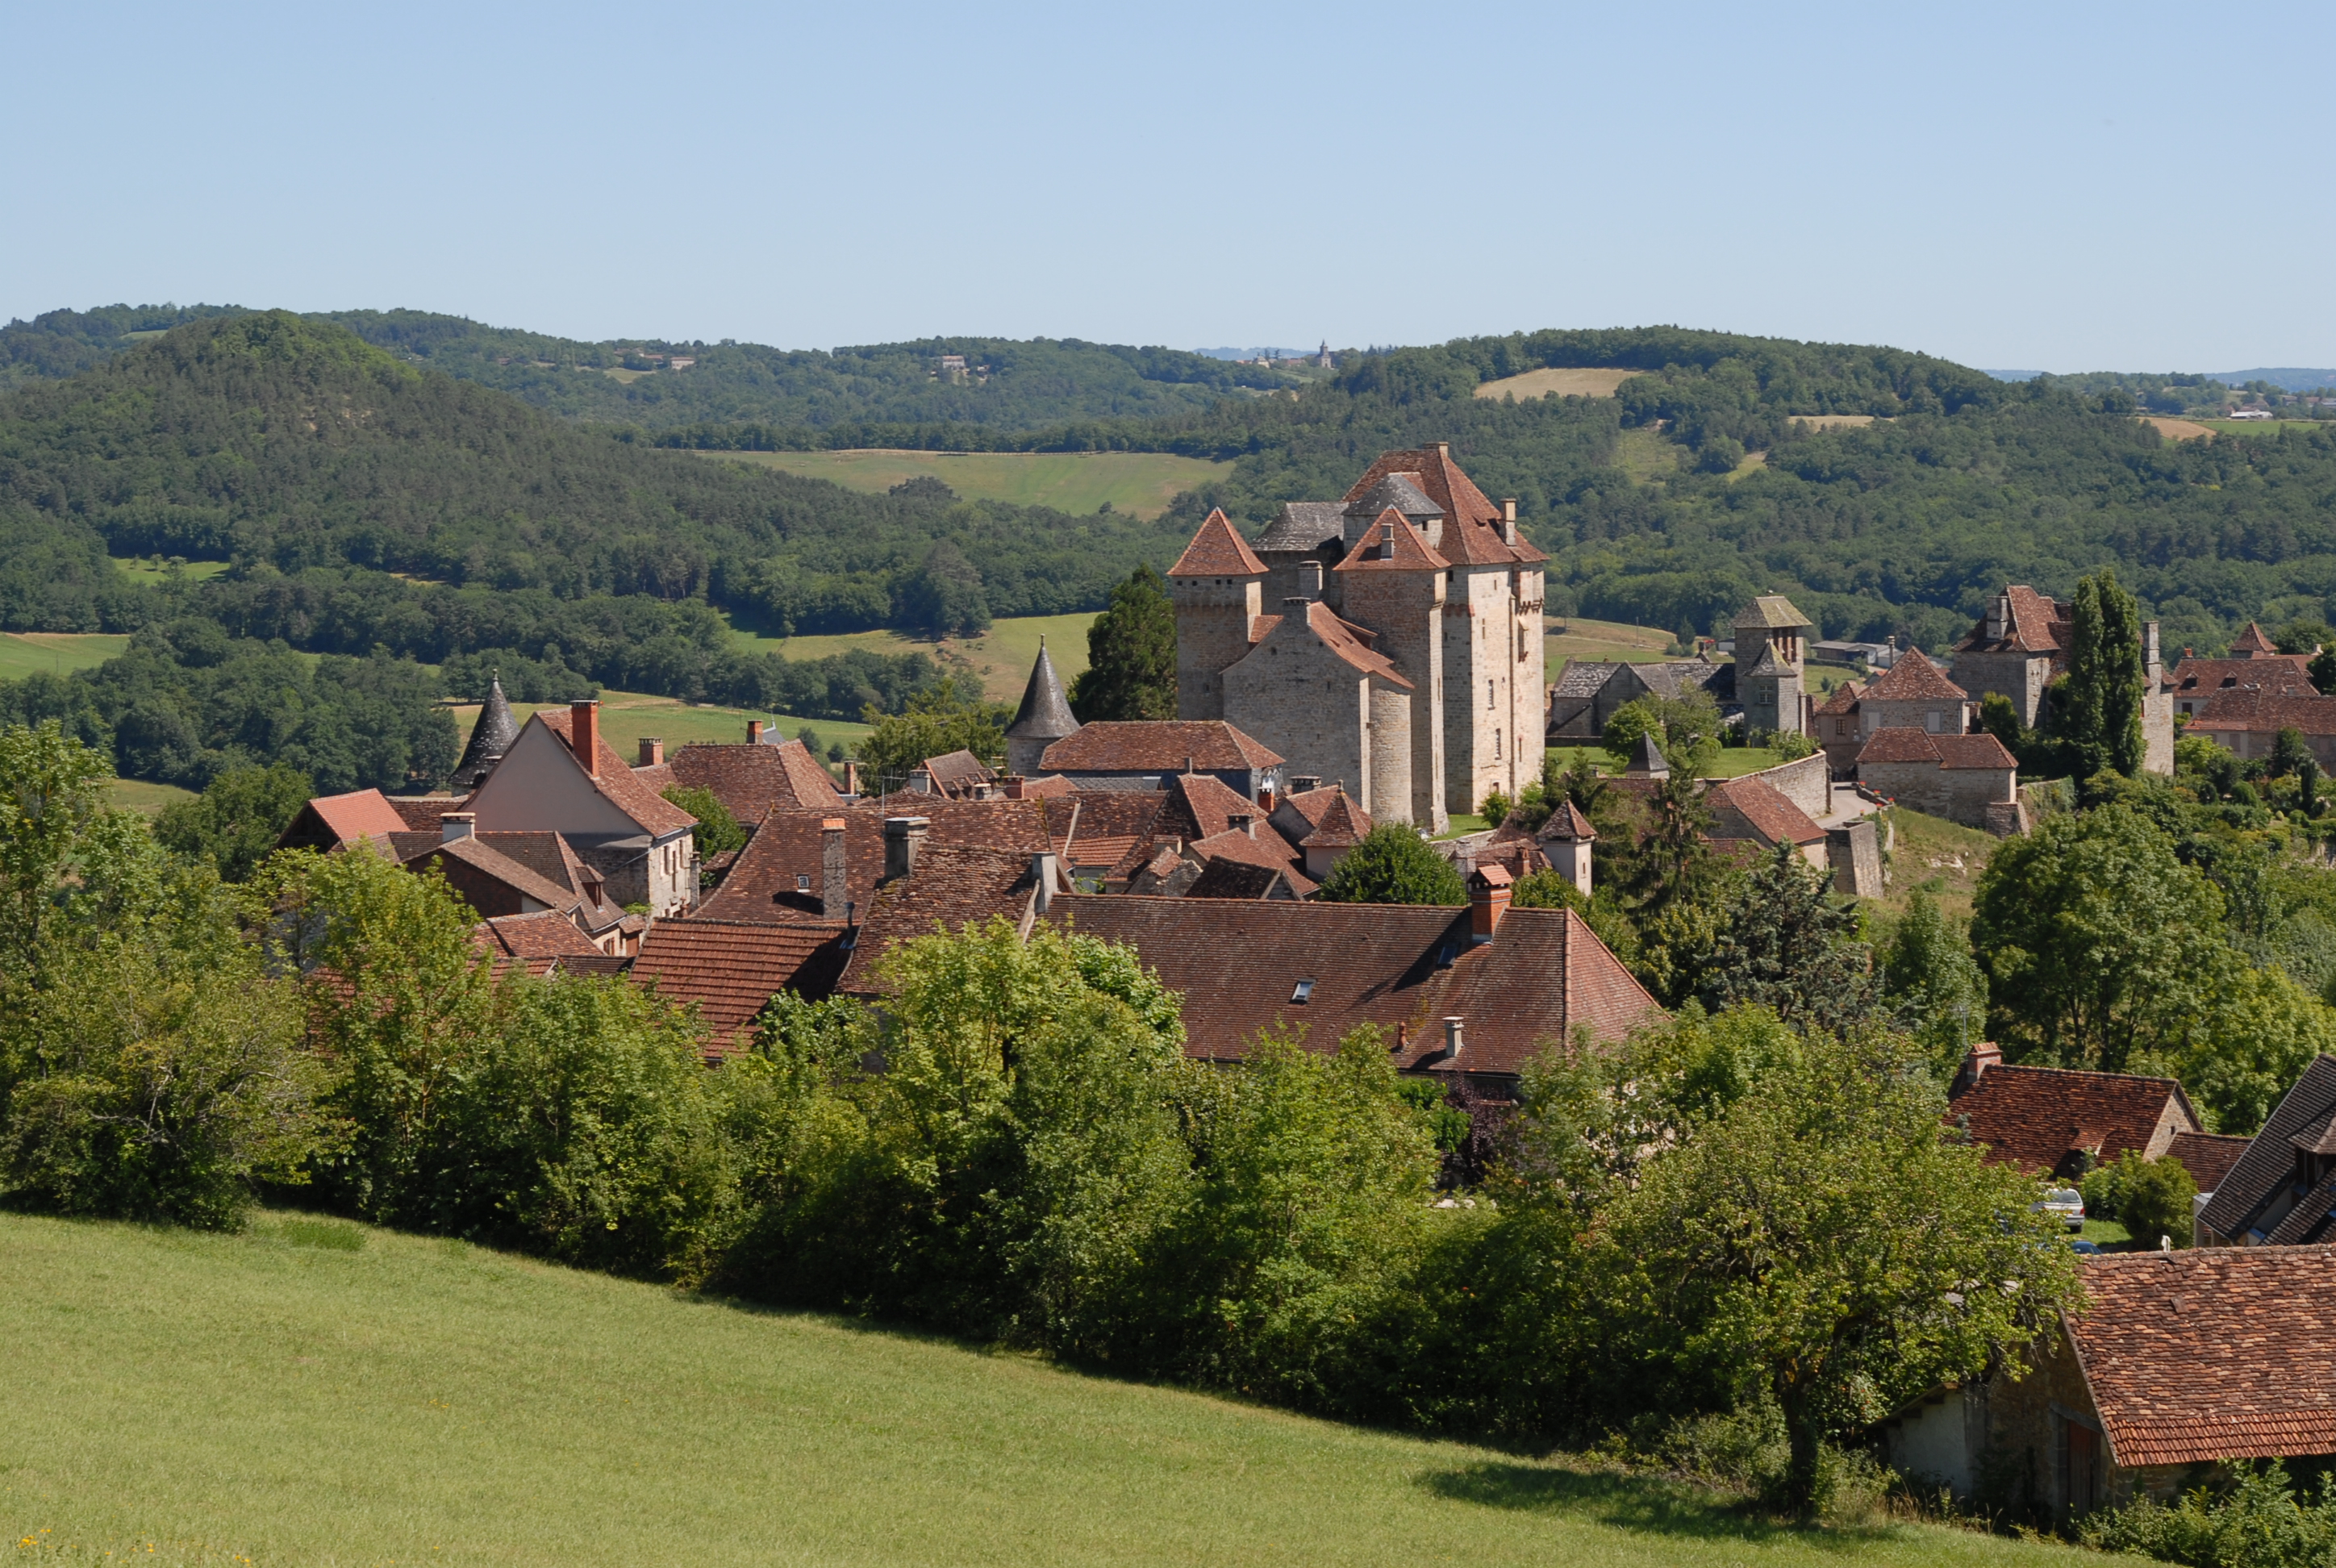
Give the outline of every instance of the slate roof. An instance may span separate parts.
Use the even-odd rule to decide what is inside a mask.
[[[670,755],[666,766],[675,785],[708,790],[738,822],[751,828],[773,807],[822,808],[837,803],[842,795],[826,771],[799,739],[791,739],[780,744],[689,743]],[[635,769],[636,781],[658,787],[650,769]]]
[[[923,815],[930,824],[922,852],[930,854],[936,846],[985,844],[1027,856],[1054,847],[1071,828],[1077,800],[1034,799],[954,802],[935,797],[894,795],[888,800],[847,801],[823,810],[776,809],[769,813],[717,889],[703,901],[695,918],[761,923],[794,923],[822,920],[822,821],[834,816],[845,821],[846,897],[864,915],[885,865],[884,822],[890,816]],[[798,891],[798,876],[809,878],[807,890]]]
[[[834,989],[840,993],[864,996],[879,994],[882,990],[875,972],[884,952],[894,943],[1003,916],[1026,931],[1037,885],[1029,853],[968,844],[928,845],[912,874],[881,885],[864,911],[849,959]]]
[[[2129,1467],[2241,1458],[2319,1456],[2336,1452],[2336,1250],[2318,1246],[2208,1248],[2097,1257],[2083,1269],[2089,1306],[2067,1319],[2068,1330],[2116,1465]]]
[[[1429,498],[1419,486],[1416,473],[1387,472],[1361,495],[1350,497],[1344,506],[1345,516],[1378,520],[1390,509],[1408,520],[1436,519],[1446,515],[1445,509]]]
[[[521,731],[498,679],[494,678],[451,781],[457,788],[474,789],[498,757],[507,755]]]
[[[1815,624],[1799,610],[1783,595],[1758,596],[1733,618],[1732,625],[1767,629],[1794,630],[1812,628]]]
[[[2294,1183],[2296,1138],[2316,1141],[2336,1124],[2336,1057],[2322,1054],[2313,1059],[2266,1121],[2247,1149],[2224,1175],[2199,1218],[2207,1229],[2234,1241],[2260,1219],[2269,1202]],[[2294,1210],[2316,1220],[2321,1213],[2300,1202]]]
[[[1056,900],[1048,919],[1080,932],[1130,945],[1167,987],[1181,993],[1189,1054],[1205,1059],[1239,1060],[1259,1030],[1279,1024],[1305,1027],[1307,1048],[1326,1054],[1359,1024],[1377,1023],[1406,1038],[1395,1066],[1499,1075],[1518,1074],[1547,1042],[1568,1040],[1580,1024],[1610,1039],[1660,1014],[1654,1002],[1572,911],[1509,910],[1486,944],[1471,943],[1469,910],[1432,907],[1076,895]],[[1464,1017],[1465,1048],[1458,1065],[1443,1061],[1443,1016]],[[1291,1000],[1299,979],[1316,981],[1305,1005]]]
[[[1876,701],[1968,701],[1968,693],[1954,682],[1918,648],[1909,648],[1887,669],[1880,674],[1864,689],[1863,699]]]
[[[1005,734],[1008,739],[1059,739],[1076,733],[1080,726],[1067,705],[1066,696],[1042,636],[1039,648],[1017,712]]]
[[[1416,528],[1394,507],[1384,510],[1358,539],[1354,549],[1332,570],[1337,572],[1442,570],[1451,564],[1427,543]],[[1394,542],[1392,556],[1381,558],[1382,544],[1391,537]]]
[[[1669,771],[1669,764],[1650,735],[1642,735],[1626,768],[1626,773],[1646,777],[1667,776]]]
[[[2166,1153],[2188,1169],[2200,1193],[2210,1193],[2217,1190],[2252,1142],[2249,1138],[2194,1132],[2177,1133]]]
[[[1536,837],[1545,842],[1593,842],[1597,836],[1590,821],[1568,797],[1562,800]]]
[[[1825,831],[1808,817],[1800,807],[1764,781],[1749,776],[1717,782],[1707,790],[1706,800],[1716,811],[1730,813],[1749,826],[1761,842],[1771,847],[1782,842],[1804,845],[1825,840]]]
[[[529,914],[495,917],[483,920],[474,929],[482,945],[503,955],[528,960],[599,953],[592,940],[562,912],[549,911]]]
[[[1857,765],[1880,764],[1934,763],[1943,769],[2015,770],[2018,762],[1993,735],[1932,735],[1913,726],[1893,726],[1875,731],[1858,752]]]
[[[1223,720],[1173,720],[1170,721],[1097,721],[1047,748],[1042,763],[1050,771],[1069,774],[1182,773],[1189,758],[1194,769],[1216,771],[1260,770],[1280,765],[1284,759]]]
[[[1507,545],[1499,535],[1503,513],[1451,459],[1445,447],[1430,447],[1384,453],[1348,492],[1342,502],[1348,507],[1366,497],[1381,480],[1392,474],[1402,474],[1444,511],[1445,520],[1436,546],[1440,553],[1454,565],[1546,562],[1547,556],[1520,537],[1515,546]]]
[[[645,782],[635,778],[632,768],[619,757],[602,734],[597,741],[598,775],[588,775],[599,793],[654,838],[694,827],[696,819],[664,799]],[[556,735],[573,758],[572,708],[540,709],[527,722],[541,725]]]
[[[1716,698],[1731,699],[1734,696],[1734,666],[1698,657],[1694,659],[1653,661],[1629,666],[1641,681],[1660,696],[1675,699],[1696,690],[1709,691]]]
[[[1586,699],[1594,697],[1622,665],[1616,662],[1573,659],[1567,662],[1552,689],[1552,696],[1558,698]]]
[[[1782,676],[1792,673],[1791,665],[1779,655],[1775,643],[1764,641],[1759,653],[1749,668],[1742,673],[1745,677]]]
[[[1288,502],[1254,545],[1260,552],[1308,552],[1334,539],[1343,539],[1343,504],[1336,502]]]
[[[735,1055],[746,1049],[753,1021],[774,995],[791,989],[814,998],[826,996],[843,964],[845,928],[841,922],[804,922],[787,926],[692,919],[655,921],[645,935],[628,974],[637,985],[655,986],[657,996],[681,1004],[695,1003],[714,1040],[715,1054]]]
[[[1221,509],[1212,511],[1167,574],[1171,577],[1240,577],[1265,575],[1268,568],[1233,529]]]
[[[2259,687],[2275,696],[2321,696],[2307,676],[2310,656],[2273,654],[2254,657],[2209,658],[2184,657],[2169,671],[2165,684],[2179,696],[2194,699],[2208,698],[2222,689],[2242,687]]]
[[[2258,687],[2242,687],[2220,688],[2192,715],[2190,728],[2254,733],[2274,733],[2292,726],[2306,735],[2336,735],[2336,697],[2312,696],[2277,696]]]
[[[2128,1150],[2146,1153],[2170,1098],[2189,1129],[2202,1125],[2177,1082],[2174,1079],[1999,1064],[1989,1067],[1972,1085],[1949,1100],[1950,1121],[1968,1118],[1971,1139],[1988,1147],[1989,1158],[2034,1174],[2068,1174],[2072,1151],[2083,1150],[2101,1164],[2112,1163]]]

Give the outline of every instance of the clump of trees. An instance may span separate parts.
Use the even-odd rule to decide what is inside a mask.
[[[1163,579],[1147,563],[1113,590],[1109,608],[1088,627],[1089,667],[1076,678],[1066,696],[1081,723],[1101,720],[1171,720],[1177,716],[1176,632],[1173,607]]]

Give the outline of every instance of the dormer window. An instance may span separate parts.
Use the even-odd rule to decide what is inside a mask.
[[[1311,994],[1317,983],[1315,979],[1302,979],[1297,981],[1290,998],[1291,1005],[1305,1005],[1309,1002]]]
[[[807,892],[811,891],[812,885],[811,876],[807,873],[798,873],[795,880],[797,892]]]

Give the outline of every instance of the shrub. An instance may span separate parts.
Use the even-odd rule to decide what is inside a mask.
[[[2088,1173],[2080,1184],[2088,1213],[2120,1221],[2141,1245],[2155,1246],[2161,1236],[2170,1237],[2175,1247],[2188,1247],[2192,1234],[2192,1201],[2197,1193],[2195,1180],[2181,1163],[2168,1156],[2153,1161],[2144,1159],[2137,1151],[2128,1150],[2119,1160]]]
[[[1458,905],[1467,903],[1467,890],[1457,871],[1410,827],[1402,823],[1378,823],[1338,863],[1317,894],[1322,901],[1422,905]]]
[[[2336,1499],[2324,1480],[2316,1496],[2300,1500],[2292,1490],[2283,1466],[2275,1460],[2261,1468],[2244,1467],[2227,1491],[2194,1490],[2169,1506],[2146,1498],[2119,1509],[2096,1511],[2078,1524],[2082,1542],[2098,1550],[2135,1553],[2203,1568],[2320,1568],[2336,1554]]]

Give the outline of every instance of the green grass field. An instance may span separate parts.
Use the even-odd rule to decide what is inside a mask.
[[[852,746],[871,733],[867,725],[828,719],[808,719],[720,706],[686,705],[674,698],[604,689],[600,694],[602,735],[628,764],[638,761],[639,737],[651,735],[664,740],[668,755],[689,742],[744,743],[747,719],[757,718],[778,726],[790,739],[806,724],[816,731],[822,749],[832,741]],[[466,744],[480,710],[472,705],[453,707],[460,744]],[[521,724],[538,709],[566,707],[565,704],[512,703],[512,710]]]
[[[138,812],[150,817],[159,816],[164,807],[179,800],[194,798],[195,792],[167,784],[116,778],[108,784],[109,802],[115,808]]]
[[[0,678],[17,679],[37,672],[61,674],[93,667],[125,650],[131,639],[127,635],[102,634],[23,633],[0,635]]]
[[[734,628],[733,635],[741,647],[805,661],[828,657],[857,648],[889,655],[920,651],[978,679],[986,696],[997,701],[1018,702],[1044,636],[1057,673],[1066,687],[1089,667],[1086,630],[1095,618],[1095,611],[1065,615],[1000,619],[978,638],[932,641],[890,630],[773,638]]]
[[[112,558],[117,570],[141,585],[158,585],[167,579],[170,568],[164,558],[158,556],[150,558]],[[180,563],[179,568],[190,579],[199,581],[219,575],[229,570],[229,563],[221,561],[189,561]]]
[[[1778,765],[1783,759],[1770,747],[1724,747],[1718,754],[1718,759],[1706,777],[1731,778]],[[1571,766],[1579,758],[1585,757],[1611,775],[1623,771],[1612,755],[1601,746],[1562,746],[1546,748],[1560,768]]]
[[[1169,1389],[1085,1378],[1033,1359],[810,1315],[756,1310],[335,1221],[272,1213],[239,1237],[0,1215],[0,1320],[8,1325],[7,1419],[0,1422],[0,1523],[22,1562],[282,1564],[1092,1564],[1593,1565],[2009,1564],[2078,1560],[2059,1550],[1917,1524],[1812,1534],[1774,1527],[1679,1483],[1338,1426]]]
[[[1556,619],[1545,635],[1546,678],[1554,683],[1565,664],[1574,659],[1616,662],[1646,662],[1666,658],[1665,649],[1672,644],[1672,634],[1658,628],[1573,617]]]
[[[2000,841],[1985,832],[1900,806],[1891,810],[1895,831],[1887,897],[1877,903],[1893,916],[1901,913],[1916,888],[1928,891],[1944,912],[1957,919],[1968,918],[1978,878]]]
[[[932,453],[887,450],[797,453],[704,453],[706,457],[771,467],[878,494],[916,476],[939,477],[962,498],[1049,507],[1073,514],[1093,513],[1107,501],[1115,511],[1149,518],[1163,512],[1175,495],[1230,472],[1231,464],[1162,453]]]

